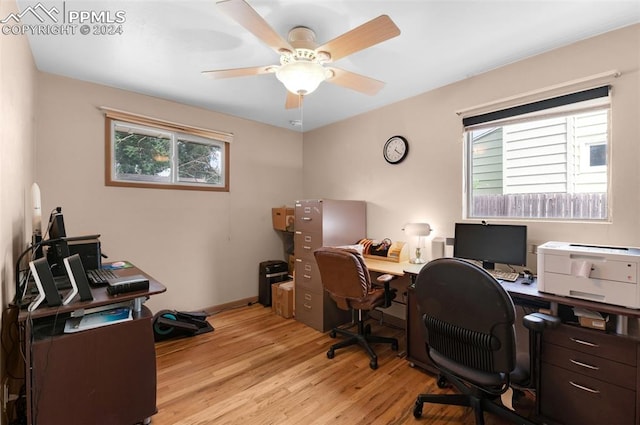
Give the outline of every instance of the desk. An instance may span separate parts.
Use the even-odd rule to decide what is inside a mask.
[[[409,269],[413,265],[406,261],[404,262],[396,262],[373,258],[369,256],[363,258],[366,265],[369,270],[375,272],[383,274],[390,274],[396,276],[401,277],[405,275],[405,270]],[[422,265],[418,265],[421,267]]]
[[[53,307],[42,307],[30,313],[25,309],[18,314],[18,323],[26,365],[26,388],[27,422],[31,424],[106,424],[131,424],[148,421],[156,411],[156,374],[155,351],[152,323],[153,314],[143,303],[149,296],[163,292],[167,289],[152,277],[135,267],[113,271],[120,276],[143,274],[149,279],[149,290],[109,296],[105,288],[92,288],[93,301],[75,301],[65,306]],[[133,320],[70,334],[62,334],[61,329],[66,318],[74,311],[122,303],[133,306]]]
[[[540,348],[541,361],[538,392],[536,402],[541,418],[551,423],[591,425],[608,423],[631,424],[640,424],[640,341],[637,337],[590,329],[563,323],[559,328],[544,330]],[[550,302],[551,310],[557,312],[560,307],[579,307],[615,315],[625,322],[630,318],[636,319],[640,317],[640,311],[617,306],[539,292],[535,283],[526,286],[519,280],[515,282],[500,282],[516,302],[537,301]],[[412,284],[408,291],[407,334],[407,359],[431,372],[436,372],[426,353],[424,336]],[[409,271],[414,281],[418,272]]]

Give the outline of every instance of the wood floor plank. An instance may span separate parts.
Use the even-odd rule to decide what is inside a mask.
[[[285,319],[272,313],[271,309],[255,305],[225,311],[208,318],[215,331],[193,337],[163,341],[156,344],[158,385],[157,390],[158,413],[151,418],[153,425],[257,424],[264,425],[334,424],[355,425],[386,424],[390,425],[423,424],[435,425],[474,424],[474,416],[469,408],[453,406],[425,405],[422,419],[413,418],[412,410],[416,396],[422,392],[445,393],[451,390],[438,388],[434,377],[419,369],[410,367],[409,362],[387,345],[375,345],[379,366],[377,370],[370,370],[368,355],[357,346],[336,350],[335,358],[328,359],[325,352],[336,340],[293,319]],[[372,320],[373,333],[399,338],[401,353],[406,349],[403,330],[382,326]],[[485,414],[486,425],[505,425],[502,420],[490,414]]]

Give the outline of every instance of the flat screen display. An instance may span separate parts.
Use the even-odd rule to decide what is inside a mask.
[[[47,253],[47,259],[51,268],[51,270],[54,276],[65,276],[66,272],[62,260],[70,255],[67,240],[60,240],[50,244]],[[55,240],[66,237],[66,232],[64,222],[64,217],[60,211],[56,211],[50,215],[48,232],[49,236],[48,240]]]
[[[51,214],[49,222],[49,239],[57,239],[62,237],[66,237],[66,233],[63,216],[61,212],[56,212]]]
[[[484,269],[495,269],[495,263],[511,265],[526,266],[527,234],[527,227],[523,225],[506,225],[463,223],[455,223],[454,257],[472,260],[481,261]]]

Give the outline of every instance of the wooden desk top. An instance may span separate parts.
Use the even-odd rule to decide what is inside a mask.
[[[29,318],[33,319],[43,317],[52,316],[57,314],[68,313],[82,309],[86,309],[133,300],[140,297],[146,297],[166,291],[166,287],[154,278],[128,261],[126,263],[132,264],[133,267],[112,270],[118,276],[128,276],[138,274],[144,275],[149,281],[149,289],[144,291],[138,291],[120,294],[112,296],[107,293],[106,287],[91,287],[92,294],[94,299],[90,301],[81,301],[77,298],[67,305],[63,305],[52,307],[41,306],[31,313],[25,308],[21,310],[18,317],[18,321],[24,321]]]
[[[384,260],[374,259],[370,257],[365,257],[364,259],[368,269],[375,272],[394,275],[397,276],[404,276],[405,270],[410,266],[415,266],[407,261],[403,262],[396,262],[388,261]]]

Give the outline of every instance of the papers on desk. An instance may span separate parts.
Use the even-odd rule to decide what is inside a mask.
[[[66,320],[64,332],[67,333],[73,333],[105,326],[132,320],[132,311],[130,307],[118,307],[110,309],[87,314],[81,317],[73,317]]]

